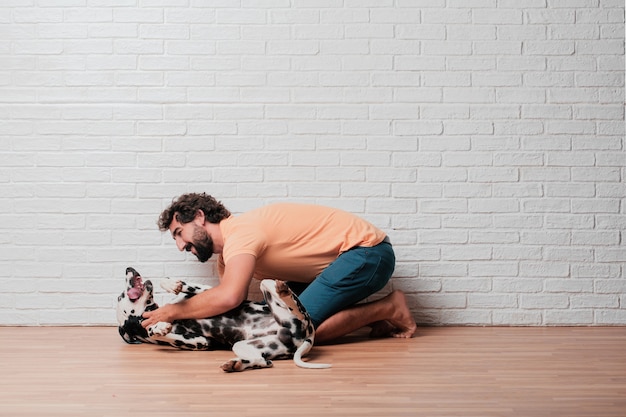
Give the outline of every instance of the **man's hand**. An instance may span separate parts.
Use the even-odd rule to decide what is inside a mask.
[[[172,304],[167,304],[152,311],[144,312],[143,315],[144,319],[141,324],[145,329],[159,322],[163,322],[170,323],[176,319],[177,307]]]

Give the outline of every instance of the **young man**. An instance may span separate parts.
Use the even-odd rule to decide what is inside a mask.
[[[158,224],[161,231],[169,230],[179,250],[191,252],[202,262],[206,262],[213,254],[218,254],[219,285],[181,303],[165,305],[156,310],[144,313],[143,327],[147,327],[160,321],[169,322],[178,319],[199,319],[224,313],[236,307],[247,298],[249,285],[252,279],[279,279],[289,282],[290,286],[306,288],[299,294],[300,300],[311,316],[316,328],[316,343],[324,343],[366,326],[372,326],[372,336],[412,337],[416,330],[416,324],[410,313],[403,293],[396,290],[380,300],[368,303],[356,304],[384,287],[390,278],[395,266],[395,256],[391,245],[384,232],[361,218],[341,210],[315,205],[285,203],[268,205],[234,217],[222,204],[207,194],[190,193],[178,197],[160,216]]]

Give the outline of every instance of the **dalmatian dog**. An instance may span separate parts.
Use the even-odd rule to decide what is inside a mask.
[[[283,281],[263,280],[260,287],[266,302],[244,301],[240,306],[224,314],[199,320],[190,319],[176,320],[171,323],[160,322],[146,329],[142,328],[143,313],[159,308],[153,298],[153,283],[149,280],[143,281],[141,274],[129,266],[126,270],[126,287],[117,300],[117,316],[120,336],[129,344],[146,343],[165,345],[187,350],[213,350],[232,349],[236,356],[222,365],[221,369],[226,372],[242,371],[251,369],[272,367],[272,359],[292,358],[297,366],[305,368],[327,368],[331,366],[327,364],[315,364],[303,361],[302,357],[308,353],[313,346],[314,334],[314,327],[308,314],[296,296]],[[166,278],[161,281],[161,286],[168,292],[180,295],[174,302],[191,297],[210,288],[202,285],[191,285],[184,282]]]

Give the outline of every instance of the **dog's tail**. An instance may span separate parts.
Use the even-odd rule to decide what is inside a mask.
[[[317,363],[312,363],[306,362],[302,360],[302,356],[306,355],[310,350],[313,347],[313,343],[311,339],[306,339],[302,344],[296,351],[293,358],[295,364],[299,367],[311,369],[318,369],[329,368],[333,365],[329,364]]]

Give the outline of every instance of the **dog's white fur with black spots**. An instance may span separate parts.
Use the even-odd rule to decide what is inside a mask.
[[[238,356],[221,365],[222,370],[229,372],[271,367],[273,359],[293,358],[296,365],[305,368],[327,368],[331,366],[327,364],[315,364],[303,361],[302,357],[308,353],[313,345],[315,330],[308,314],[295,295],[283,281],[263,280],[260,287],[266,302],[245,301],[238,307],[224,314],[204,319],[175,320],[171,323],[160,322],[146,329],[141,326],[143,312],[158,308],[153,296],[153,284],[149,279],[144,282],[140,274],[130,266],[126,271],[126,287],[117,300],[117,315],[120,336],[128,343],[149,343],[167,345],[186,350],[206,350],[231,349]],[[191,297],[211,287],[203,285],[191,285],[184,282],[165,278],[160,285],[168,292],[181,295],[177,301]]]

